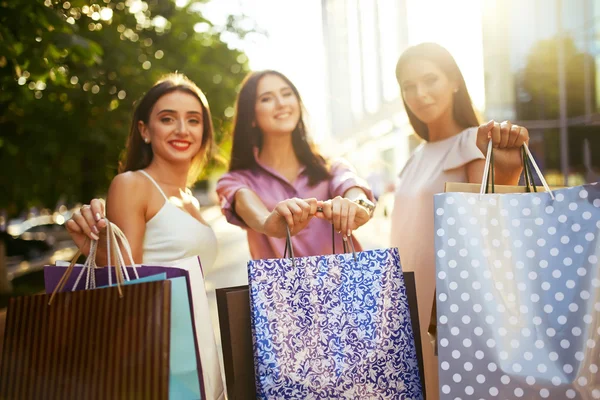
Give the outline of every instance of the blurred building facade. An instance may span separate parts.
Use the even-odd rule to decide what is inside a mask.
[[[600,68],[600,0],[483,0],[481,8],[481,22],[485,87],[485,108],[481,111],[486,118],[514,121],[528,127],[531,134],[531,150],[553,185],[562,185],[564,176],[570,176],[569,185],[600,179],[600,81],[596,78]],[[357,0],[321,0],[328,76],[328,113],[330,121],[331,140],[337,147],[337,152],[347,158],[366,176],[374,171],[392,181],[419,142],[408,122],[394,73],[397,58],[409,45],[407,2],[394,0],[363,1]]]
[[[600,169],[600,106],[597,100],[600,94],[600,83],[596,77],[600,68],[600,0],[484,0],[482,21],[486,106],[486,115],[495,119],[507,119],[528,126],[531,136],[531,149],[543,167],[547,176],[553,177],[554,184],[563,185],[565,175],[569,177],[568,184],[579,184],[582,180],[593,181],[599,179]]]
[[[417,143],[404,111],[399,89],[395,76],[395,65],[400,54],[408,45],[408,39],[405,2],[394,0],[365,1],[355,0],[322,0],[322,13],[328,75],[327,103],[331,135],[331,143],[335,143],[337,153],[350,161],[363,176],[380,186],[385,182],[391,183]]]

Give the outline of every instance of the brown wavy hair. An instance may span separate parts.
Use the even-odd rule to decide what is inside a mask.
[[[214,147],[214,135],[211,115],[208,102],[204,94],[196,84],[181,73],[173,73],[164,76],[137,102],[133,116],[125,152],[119,166],[119,172],[134,171],[146,168],[151,162],[153,158],[153,152],[150,144],[144,142],[138,127],[139,120],[148,124],[152,109],[158,100],[163,96],[172,92],[179,91],[190,94],[197,98],[201,105],[203,125],[203,133],[200,151],[193,157],[191,167],[188,173],[187,183],[188,187],[195,183],[207,159],[212,156]]]
[[[263,139],[263,134],[259,127],[251,126],[255,120],[255,106],[257,98],[257,89],[259,81],[266,75],[276,75],[283,79],[290,87],[297,98],[300,105],[300,119],[292,134],[292,143],[295,154],[298,159],[306,168],[305,172],[308,176],[310,185],[314,185],[321,181],[331,178],[328,165],[324,157],[320,155],[315,146],[309,139],[303,116],[305,111],[300,95],[295,85],[282,73],[272,70],[250,72],[245,78],[237,98],[233,132],[233,140],[230,160],[229,171],[253,169],[257,166],[254,156],[253,148],[262,149]]]
[[[399,84],[401,85],[402,76],[401,75],[402,70],[407,63],[413,60],[417,59],[430,61],[443,71],[449,79],[456,81],[458,84],[458,92],[454,93],[453,106],[453,116],[456,122],[464,128],[478,126],[480,123],[468,92],[464,78],[455,60],[447,49],[436,43],[422,43],[417,45],[410,47],[400,56],[396,66],[396,77]],[[429,133],[427,125],[417,117],[409,108],[402,94],[405,109],[413,128],[418,135],[425,140],[429,140]]]

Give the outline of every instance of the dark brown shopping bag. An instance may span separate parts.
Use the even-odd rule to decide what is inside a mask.
[[[254,366],[248,285],[217,289],[216,292],[224,365],[228,395],[230,400],[256,399]]]
[[[217,289],[216,293],[225,371],[228,395],[230,400],[237,400],[256,399],[256,394],[252,337],[250,317],[249,291],[248,285]],[[404,282],[406,289],[413,332],[420,332],[414,272],[404,272]],[[422,345],[420,335],[415,335],[415,344],[421,379],[424,383],[424,377],[422,357]]]
[[[57,293],[49,306],[50,294],[12,298],[8,307],[2,362],[0,366],[0,399],[37,398],[42,399],[115,399],[119,398],[136,399],[169,399],[169,357],[170,335],[171,281],[163,280],[126,286],[74,292]]]

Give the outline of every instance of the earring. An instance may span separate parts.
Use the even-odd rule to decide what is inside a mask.
[[[150,143],[150,140],[147,136],[146,138],[145,136],[144,141],[146,144]]]

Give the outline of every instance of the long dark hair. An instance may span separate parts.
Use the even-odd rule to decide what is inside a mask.
[[[263,70],[265,71],[252,72],[247,75],[242,83],[237,99],[233,133],[233,141],[231,153],[229,171],[251,169],[257,166],[253,152],[254,148],[262,149],[263,139],[263,134],[259,127],[251,126],[255,120],[255,108],[258,83],[265,75],[276,75],[283,79],[293,91],[300,105],[300,119],[292,134],[292,144],[296,157],[306,168],[306,173],[309,178],[309,184],[313,185],[331,177],[326,160],[318,152],[308,137],[303,116],[304,108],[299,92],[293,83],[282,73],[272,70]]]
[[[454,93],[453,110],[453,116],[456,122],[461,126],[465,128],[476,126],[480,123],[474,108],[463,76],[455,60],[447,49],[436,43],[422,43],[406,49],[398,60],[396,68],[396,77],[399,84],[401,84],[401,71],[408,62],[415,59],[420,59],[432,62],[446,74],[448,78],[458,83],[458,92]],[[429,140],[429,134],[427,126],[424,122],[418,119],[408,106],[403,94],[403,102],[411,124],[416,133],[425,140]]]
[[[193,184],[197,180],[205,161],[213,154],[214,138],[212,120],[208,103],[206,97],[196,84],[182,74],[173,73],[163,76],[138,102],[134,111],[125,153],[119,167],[119,173],[127,171],[134,171],[146,168],[151,162],[153,158],[153,152],[150,144],[144,142],[138,127],[139,120],[148,125],[151,112],[157,101],[163,96],[172,92],[179,91],[190,94],[197,98],[202,107],[203,133],[201,147],[197,155],[193,158],[187,181],[188,186]]]

